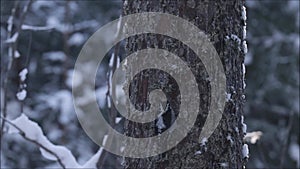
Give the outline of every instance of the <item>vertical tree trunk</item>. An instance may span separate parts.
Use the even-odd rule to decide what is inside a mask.
[[[243,32],[243,27],[245,23],[242,17],[243,0],[227,1],[219,0],[215,1],[207,0],[202,1],[194,0],[125,0],[123,10],[124,15],[142,12],[162,12],[172,14],[183,18],[193,23],[200,29],[206,33],[217,51],[223,64],[227,81],[226,84],[226,91],[229,95],[223,112],[223,116],[217,128],[209,138],[205,146],[198,141],[200,132],[206,118],[209,107],[210,97],[210,86],[207,73],[201,61],[193,60],[194,53],[179,41],[162,35],[144,34],[127,39],[126,49],[127,55],[131,53],[142,49],[155,47],[168,50],[174,53],[192,65],[192,69],[196,72],[195,77],[199,86],[200,96],[200,107],[199,114],[194,127],[188,135],[175,147],[163,154],[157,156],[141,159],[125,158],[125,168],[130,169],[147,168],[151,169],[160,168],[164,169],[189,168],[243,168],[245,161],[243,153],[243,143],[244,129],[243,131],[242,109],[244,98],[244,84],[243,65],[245,52],[243,48],[243,44],[238,37],[244,37]],[[161,88],[165,88],[171,84],[175,83],[172,79],[162,72],[154,70],[149,70],[143,72],[136,76],[130,87],[131,101],[135,103],[137,109],[144,110],[149,107],[148,101],[148,93],[155,88],[153,83],[160,85]],[[165,128],[159,128],[157,125],[158,120],[151,123],[141,124],[130,122],[125,123],[126,134],[133,137],[149,137],[160,133],[172,124],[177,114],[179,101],[176,97],[180,94],[176,87],[167,91],[168,105],[165,107],[167,112],[163,117]]]

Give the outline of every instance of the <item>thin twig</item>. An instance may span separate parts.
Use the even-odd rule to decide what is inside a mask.
[[[281,154],[280,163],[280,167],[278,167],[282,169],[283,167],[286,156],[286,151],[288,146],[288,142],[290,135],[293,123],[293,121],[294,113],[292,112],[289,113],[289,118],[288,125],[286,129],[286,136],[284,140],[283,141],[282,149]]]
[[[4,90],[3,93],[4,97],[3,98],[3,111],[2,113],[4,118],[6,118],[7,114],[7,104],[8,94],[7,96],[8,88],[8,80],[9,72],[11,71],[11,67],[14,57],[13,44],[9,44],[8,53],[9,57],[7,69],[6,68],[5,75],[3,85]],[[10,17],[9,22],[7,27],[8,31],[8,39],[12,37],[13,36],[12,33],[13,24],[16,11],[19,2],[17,1],[16,0],[13,10],[12,8],[12,13]],[[2,120],[1,129],[1,138],[3,138],[5,122],[6,121]]]
[[[70,33],[69,28],[70,30],[70,25],[71,25],[69,20],[70,18],[70,0],[66,0],[65,4],[64,5],[64,20],[66,27],[67,25],[67,30],[62,32],[63,36],[63,51],[66,57],[66,59],[62,66],[63,66],[62,71],[63,69],[63,78],[65,78],[67,73],[68,65],[70,62],[70,47],[68,43],[68,41],[70,37]],[[64,85],[64,83],[60,84],[63,85]]]

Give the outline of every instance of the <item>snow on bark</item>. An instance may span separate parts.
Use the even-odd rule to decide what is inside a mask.
[[[206,144],[208,141],[206,137],[204,137],[201,141],[201,146],[206,146]]]
[[[241,116],[241,120],[242,128],[243,133],[246,134],[247,130],[247,126],[244,122],[244,116]]]
[[[166,128],[165,124],[164,123],[163,118],[161,115],[158,119],[157,123],[156,124],[157,127],[160,133],[162,130],[162,129]]]
[[[202,153],[203,152],[199,150],[195,152],[194,155],[201,155]]]
[[[244,62],[242,65],[243,77],[242,75],[243,81],[243,87],[245,90],[246,86],[245,76],[246,74],[246,68]]]
[[[246,22],[247,18],[246,13],[246,7],[244,6],[242,6],[242,12],[241,17],[244,22],[243,31],[243,37],[242,48],[245,55],[248,51],[247,44],[247,43],[245,39],[246,39]]]
[[[226,93],[226,100],[227,102],[231,101],[231,93]]]
[[[241,16],[244,21],[248,20],[247,19],[246,12],[246,7],[244,6],[242,6],[242,16]]]
[[[232,146],[234,142],[231,135],[229,133],[226,138],[230,143]]]
[[[249,152],[248,145],[246,144],[244,144],[242,150],[243,159],[244,158],[248,158],[249,156]]]
[[[241,44],[241,40],[237,35],[233,34],[232,34],[229,36],[224,37],[228,40],[229,39],[231,39],[239,44]]]
[[[242,46],[244,54],[246,54],[248,51],[248,49],[246,41],[244,40],[242,44]]]

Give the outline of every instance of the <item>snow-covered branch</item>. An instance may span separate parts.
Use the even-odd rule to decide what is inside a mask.
[[[54,29],[53,27],[41,26],[35,26],[27,25],[23,25],[21,26],[22,30],[26,30],[37,31],[46,31]]]
[[[29,119],[25,114],[21,114],[19,117],[14,120],[11,121],[6,119],[2,117],[9,125],[8,132],[10,134],[16,133],[20,133],[23,138],[39,146],[42,155],[47,159],[51,160],[56,161],[64,168],[95,168],[99,158],[101,155],[103,151],[102,147],[100,148],[96,154],[95,154],[83,165],[78,164],[78,163],[75,158],[71,151],[67,148],[63,146],[55,145],[49,141],[47,137],[44,135],[42,130],[40,126],[35,122]]]

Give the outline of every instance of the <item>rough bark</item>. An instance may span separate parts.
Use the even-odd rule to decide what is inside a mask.
[[[131,0],[129,1],[124,1],[123,14],[126,15],[141,12],[162,12],[172,14],[188,20],[193,23],[206,33],[216,49],[224,66],[227,82],[226,87],[227,93],[231,93],[231,99],[227,101],[224,110],[222,119],[214,132],[209,138],[206,146],[201,146],[198,140],[201,129],[205,121],[209,107],[210,97],[210,86],[207,73],[201,61],[195,57],[194,53],[182,43],[169,37],[159,35],[147,34],[132,37],[127,40],[126,47],[127,55],[138,50],[157,47],[172,52],[188,63],[195,75],[196,80],[199,86],[200,98],[200,103],[199,114],[193,129],[190,132],[186,138],[175,147],[167,152],[157,156],[141,159],[125,158],[125,168],[130,169],[147,168],[151,169],[158,168],[167,168],[171,169],[182,168],[243,168],[245,161],[242,154],[243,141],[242,116],[243,111],[242,108],[244,100],[243,71],[242,65],[244,61],[244,53],[240,41],[226,38],[226,36],[236,35],[243,38],[243,27],[245,23],[241,18],[241,11],[244,3],[243,0],[228,1],[218,0],[217,1],[205,0],[201,1],[193,0]],[[147,70],[137,75],[135,79],[131,82],[130,91],[131,101],[135,104],[137,109],[144,110],[149,108],[148,97],[149,92],[156,88],[163,89],[168,99],[167,113],[163,117],[167,126],[171,126],[173,119],[172,114],[177,115],[180,102],[177,97],[180,93],[174,81],[167,75],[160,71],[154,70]],[[128,121],[125,124],[125,134],[134,137],[149,137],[160,133],[156,126],[157,120],[151,123],[141,124]],[[166,89],[170,84],[174,84],[170,90]],[[200,150],[202,153],[195,153]]]

